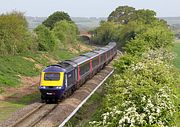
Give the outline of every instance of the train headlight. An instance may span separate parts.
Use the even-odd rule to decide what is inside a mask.
[[[56,89],[61,89],[61,87],[56,87]]]
[[[46,89],[46,87],[44,86],[40,86],[41,89]]]

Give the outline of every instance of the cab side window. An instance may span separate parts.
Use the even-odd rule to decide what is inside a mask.
[[[68,86],[72,84],[74,84],[75,78],[75,70],[73,70],[67,73],[67,82]]]

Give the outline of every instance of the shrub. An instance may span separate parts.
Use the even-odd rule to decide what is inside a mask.
[[[29,46],[31,45],[30,34],[28,30],[28,25],[26,20],[23,14],[19,12],[13,12],[9,13],[0,15],[0,53],[3,55],[10,54],[14,55],[15,54],[20,53],[24,51],[27,51]]]
[[[39,51],[53,51],[56,45],[56,42],[54,36],[48,28],[47,29],[44,25],[40,25],[33,31],[35,32],[37,36],[38,48]]]
[[[167,28],[158,24],[157,26],[155,22],[154,25],[156,26],[152,26],[148,28],[140,34],[137,34],[136,37],[128,42],[125,47],[125,51],[130,54],[135,55],[140,55],[144,52],[148,51],[150,49],[155,50],[160,48],[164,48],[171,49],[172,46],[173,36],[172,32]]]
[[[67,20],[62,20],[64,21],[57,22],[52,30],[53,34],[63,43],[74,43],[72,42],[76,41],[77,33],[78,29],[77,31],[77,27],[74,23],[66,21]]]
[[[167,58],[172,58],[171,54],[167,57],[168,56],[164,52],[156,51],[150,51],[147,53],[143,54],[143,56],[139,62],[132,64],[128,67],[126,69],[123,73],[118,73],[120,68],[116,68],[116,73],[111,80],[107,83],[106,88],[106,96],[104,102],[104,109],[99,121],[94,121],[90,122],[91,125],[96,126],[101,126],[114,127],[118,126],[121,127],[128,126],[133,127],[140,126],[144,127],[145,126],[152,127],[156,126],[163,127],[167,126],[169,127],[175,125],[176,102],[178,101],[176,97],[176,93],[174,89],[177,82],[177,76],[172,66],[166,62]],[[114,65],[116,66],[120,66],[122,65]],[[119,62],[115,63],[119,64]]]

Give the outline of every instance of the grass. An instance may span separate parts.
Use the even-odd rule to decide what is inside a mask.
[[[175,58],[173,62],[175,66],[179,69],[180,69],[180,43],[174,43],[174,47],[173,50],[175,54]]]
[[[19,86],[17,85],[20,84],[20,76],[35,76],[39,75],[40,72],[43,67],[48,66],[46,65],[53,64],[47,59],[49,58],[53,58],[57,60],[62,60],[71,58],[76,55],[69,52],[65,50],[64,51],[60,50],[62,51],[57,51],[56,54],[58,56],[53,56],[52,54],[44,53],[46,52],[30,53],[22,54],[14,56],[1,56],[0,59],[0,94],[3,90],[2,89],[2,87],[10,86],[11,87]],[[37,64],[42,66],[42,68],[38,68],[36,68],[36,66]],[[29,58],[31,60],[28,60]],[[28,59],[26,59],[27,57]],[[35,61],[32,61],[33,60]]]
[[[35,60],[35,62],[29,61],[31,60],[27,60],[23,57],[33,58],[31,59],[36,59],[36,57],[39,57],[40,59],[40,54],[37,55],[33,54],[30,56],[29,56],[26,54],[22,56],[19,55],[15,56],[4,56],[0,57],[0,81],[1,87],[4,86],[8,86],[13,87],[18,85],[19,83],[20,85],[20,76],[35,76],[39,74],[40,70],[41,69],[36,68],[35,65],[36,64],[41,64],[46,65],[48,60],[45,58],[40,62]]]
[[[175,58],[173,62],[173,63],[177,69],[179,73],[180,71],[180,42],[179,44],[180,40],[176,40],[176,43],[175,41],[173,50],[175,54]],[[178,118],[176,123],[178,127],[180,127],[180,105],[179,107],[179,111],[177,112]],[[180,97],[180,86],[178,86],[177,89],[177,93],[179,93],[178,97]],[[180,79],[179,80],[180,82]]]
[[[74,54],[70,52],[67,50],[58,50],[55,52],[53,52],[53,56],[56,56],[54,58],[62,61],[63,60],[71,59],[72,58],[76,56],[78,54]]]
[[[6,101],[0,101],[0,121],[2,121],[6,119],[14,112],[19,109],[24,107],[29,104],[40,99],[40,93],[38,92],[33,93],[28,95],[23,96],[20,98],[14,100]]]
[[[18,109],[23,107],[25,105],[19,104],[17,104],[9,102],[0,101],[0,121],[4,120],[9,117],[10,114]]]

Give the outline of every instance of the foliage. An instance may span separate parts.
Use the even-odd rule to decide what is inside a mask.
[[[53,29],[54,25],[58,22],[62,20],[66,20],[72,22],[71,18],[70,17],[67,13],[59,11],[55,12],[48,17],[43,23],[43,25],[44,25],[49,28],[52,29]]]
[[[146,29],[143,33],[136,35],[136,37],[128,42],[125,47],[126,52],[135,55],[140,55],[144,52],[150,49],[168,48],[170,48],[172,47],[173,35],[171,31],[167,28],[163,26],[152,24],[155,26],[147,27]]]
[[[76,41],[77,35],[77,31],[78,31],[77,27],[74,23],[66,21],[67,20],[63,20],[59,22],[58,22],[55,24],[53,29],[52,30],[52,31],[55,36],[56,37],[63,43],[72,43]]]
[[[115,39],[113,37],[115,30],[116,28],[117,30],[118,25],[114,24],[116,23],[111,22],[107,22],[103,21],[105,22],[101,22],[100,26],[96,29],[95,30],[94,32],[93,30],[93,41],[97,43],[96,44],[102,45],[106,45],[107,44],[111,41]]]
[[[110,21],[117,22],[123,24],[127,24],[131,19],[132,21],[133,15],[135,12],[135,8],[127,6],[120,6],[116,8],[115,11],[112,12],[108,17],[108,21]]]
[[[152,11],[154,10],[145,9],[147,10],[143,9],[139,9],[141,10],[136,10],[135,15],[134,17],[136,17],[132,20],[140,21],[146,24],[150,24],[155,21],[158,20],[155,16],[156,16],[156,12]]]
[[[142,22],[146,24],[149,24],[154,21],[157,20],[155,16],[156,16],[156,13],[154,11],[150,10],[146,9],[148,10],[143,9],[137,10],[135,10],[135,8],[127,6],[120,6],[116,8],[115,11],[114,11],[109,15],[108,20],[109,21],[118,22],[116,23],[124,24],[128,24],[128,22],[133,21],[138,21]]]
[[[133,127],[140,126],[144,127],[145,126],[152,127],[157,126],[161,127],[170,126],[174,126],[175,124],[176,102],[178,101],[176,97],[176,92],[174,91],[175,85],[177,82],[177,76],[172,66],[165,61],[173,57],[170,55],[164,54],[164,51],[150,51],[144,54],[141,59],[137,63],[133,63],[127,67],[127,68],[124,72],[120,73],[121,68],[116,68],[116,73],[109,82],[106,86],[106,96],[104,102],[104,110],[100,118],[100,121],[92,121],[90,125],[97,126],[105,126],[110,127],[108,126],[114,127],[118,126],[121,127],[125,126],[129,126]],[[114,66],[120,66],[118,61]]]
[[[56,45],[56,41],[54,36],[53,35],[50,30],[43,25],[39,25],[34,31],[35,32],[37,36],[38,50],[41,51],[53,51]]]
[[[147,28],[153,27],[153,29],[151,32],[155,29],[160,29],[159,32],[163,32],[162,30],[167,27],[167,23],[162,20],[160,20],[154,16],[157,14],[154,11],[150,10],[141,9],[139,10],[135,10],[135,8],[127,6],[119,6],[118,8],[109,15],[108,20],[107,22],[102,22],[98,28],[97,28],[92,32],[94,36],[93,36],[92,40],[93,40],[95,44],[99,44],[104,45],[111,41],[116,41],[117,43],[118,49],[122,50],[126,43],[132,40],[140,33],[146,32]],[[163,29],[159,28],[162,27]],[[169,36],[168,34],[168,36],[167,39]]]
[[[122,6],[114,11],[117,11],[111,13],[111,24],[113,24],[113,31],[110,27],[106,29],[106,31],[111,30],[113,34],[111,34],[110,39],[117,41],[118,45],[125,46],[124,50],[125,50],[124,54],[114,65],[115,69],[115,73],[108,83],[105,86],[106,95],[104,99],[104,105],[101,110],[98,118],[90,122],[90,126],[103,127],[149,127],[170,127],[175,126],[177,117],[176,113],[178,112],[178,106],[180,103],[178,99],[178,95],[176,89],[178,82],[178,76],[172,64],[174,56],[171,52],[173,38],[173,34],[169,29],[166,23],[162,20],[155,18],[155,12],[150,10],[133,10],[133,8],[125,7],[127,14]],[[100,41],[102,37],[97,34],[96,32],[95,36],[96,38],[100,37]],[[125,19],[122,18],[127,18],[126,22],[121,22]],[[101,25],[96,29],[103,27]],[[105,31],[101,31],[100,33],[105,33]]]
[[[28,49],[31,45],[32,39],[31,41],[31,36],[28,30],[28,25],[26,20],[22,13],[18,12],[13,12],[9,13],[0,15],[0,51],[1,55],[3,55],[12,54],[12,55],[23,52],[23,51],[27,51]]]

